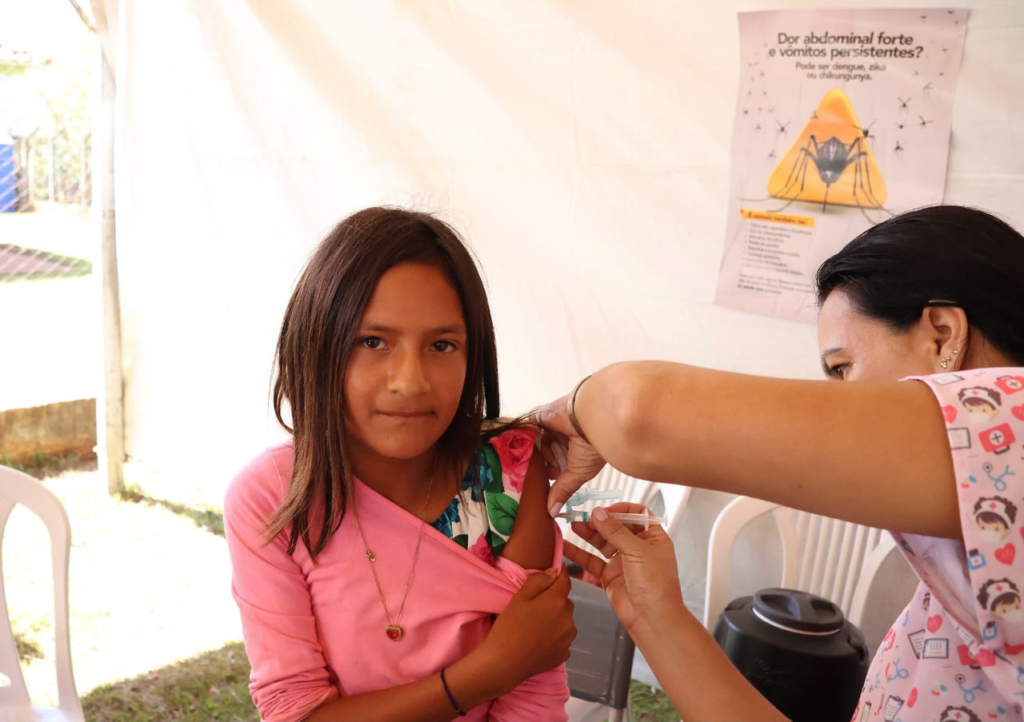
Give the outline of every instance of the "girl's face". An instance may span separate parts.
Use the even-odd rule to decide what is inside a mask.
[[[361,319],[344,379],[346,434],[354,467],[387,459],[413,459],[429,452],[451,423],[458,408],[466,376],[466,328],[459,296],[440,268],[420,263],[406,263],[391,268],[381,277]]]
[[[931,352],[934,346],[914,326],[907,332],[897,332],[883,322],[863,316],[852,306],[847,295],[839,288],[829,294],[821,308],[817,329],[822,364],[828,378],[839,380],[863,380],[885,382],[896,381],[906,376],[936,373]]]

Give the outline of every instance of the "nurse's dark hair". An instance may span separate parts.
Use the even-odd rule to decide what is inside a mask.
[[[904,212],[866,230],[821,265],[816,274],[817,301],[820,306],[835,289],[843,290],[856,310],[863,316],[884,322],[897,331],[905,331],[917,321],[927,305],[954,305],[963,309],[971,327],[1016,364],[1024,366],[1024,237],[1006,222],[980,209],[955,205],[938,205]]]
[[[346,451],[344,377],[364,311],[381,277],[391,268],[407,262],[439,267],[460,297],[466,329],[466,378],[455,417],[438,442],[437,465],[464,463],[479,447],[482,422],[498,417],[500,404],[495,336],[486,292],[473,255],[452,227],[432,215],[399,208],[371,207],[345,218],[320,242],[297,283],[287,307],[277,343],[273,406],[278,422],[294,435],[294,469],[282,504],[269,519],[266,532],[269,540],[286,530],[291,554],[301,540],[314,561],[341,523],[347,508],[350,465]]]

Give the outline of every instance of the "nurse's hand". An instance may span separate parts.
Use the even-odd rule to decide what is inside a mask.
[[[591,522],[577,522],[572,524],[573,531],[608,558],[607,562],[566,541],[564,555],[599,579],[615,612],[627,630],[633,630],[641,623],[667,619],[685,609],[680,588],[674,545],[662,526],[653,526],[646,530],[635,526],[627,527],[605,513],[605,509],[597,508],[590,516]],[[608,512],[626,512],[641,513],[646,509],[642,504],[618,503],[606,508]]]
[[[584,440],[576,431],[568,419],[567,407],[568,395],[534,409],[526,418],[543,428],[542,450],[549,479],[555,480],[548,494],[547,505],[552,516],[556,515],[565,503],[583,484],[596,476],[605,465],[605,461],[591,444]]]

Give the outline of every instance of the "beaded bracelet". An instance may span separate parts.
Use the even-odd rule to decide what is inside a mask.
[[[445,669],[443,666],[440,670],[440,678],[445,692],[452,707],[458,714],[458,716],[466,716],[466,712],[462,710],[451,693],[449,689],[444,675]]]

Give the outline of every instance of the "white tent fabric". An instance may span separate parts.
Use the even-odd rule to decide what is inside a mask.
[[[93,0],[95,18],[117,58],[116,194],[129,455],[186,483],[220,490],[241,463],[282,434],[267,412],[274,340],[291,287],[311,249],[336,220],[360,207],[387,202],[439,212],[463,232],[483,263],[498,331],[504,412],[514,414],[568,390],[584,374],[615,360],[659,357],[754,374],[814,378],[820,375],[813,327],[712,306],[725,230],[730,141],[738,73],[736,11],[764,9],[764,3],[736,0],[708,3],[545,0],[417,2],[339,0]],[[1024,229],[1024,4],[1016,0],[844,0],[843,7],[967,6],[971,14],[955,106],[946,200],[990,208]],[[698,614],[702,592],[705,537],[680,540],[683,582]],[[709,522],[724,499],[697,492],[694,505]],[[820,0],[776,0],[771,8],[820,7]]]
[[[116,68],[118,39],[120,35],[119,30],[119,0],[91,0],[89,7],[92,13],[92,19],[100,41],[101,48],[111,68]]]
[[[659,357],[754,373],[796,377],[818,376],[813,328],[711,306],[721,252],[737,59],[735,11],[750,4],[724,1],[699,8],[674,2],[525,2],[371,3],[318,0],[186,0],[169,4],[106,0],[107,15],[119,18],[118,59],[117,207],[127,386],[129,452],[135,457],[221,478],[278,433],[265,413],[274,337],[291,285],[311,248],[336,219],[367,204],[397,203],[440,212],[466,234],[485,268],[499,335],[506,412],[516,412],[569,388],[583,373],[623,358]],[[1012,0],[990,0],[973,5],[956,106],[947,200],[984,205],[1023,225],[1019,201],[1024,183],[1024,105],[1018,90],[1024,73],[1024,7]]]

